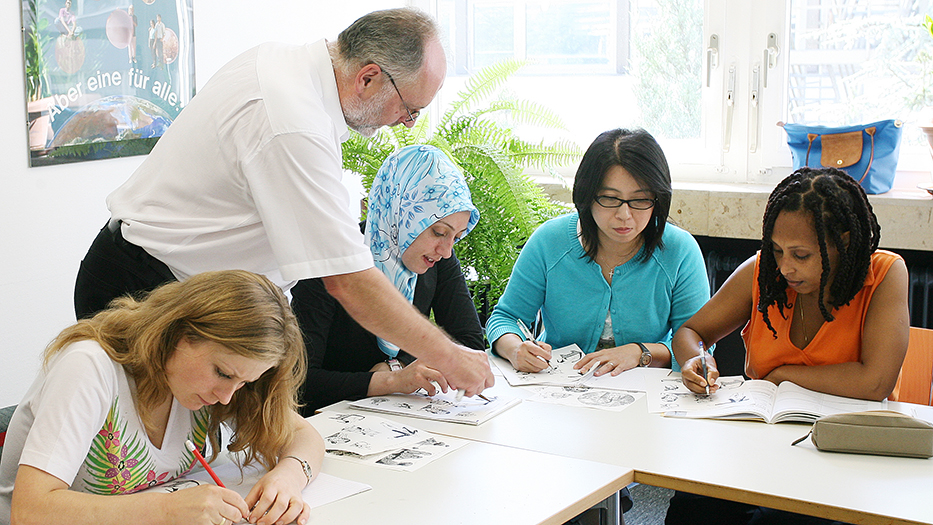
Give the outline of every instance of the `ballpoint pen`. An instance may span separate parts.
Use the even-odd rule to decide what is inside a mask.
[[[517,319],[517,324],[519,329],[526,340],[531,342],[537,344],[536,339],[528,328],[521,319]],[[551,365],[547,360],[542,357],[535,354],[535,358],[536,357],[545,362],[548,368],[552,369]]]
[[[708,395],[710,394],[709,390],[708,369],[707,363],[706,354],[703,341],[699,341],[698,346],[700,351],[700,355],[702,370],[702,374],[703,378],[706,383],[705,390],[705,394]]]

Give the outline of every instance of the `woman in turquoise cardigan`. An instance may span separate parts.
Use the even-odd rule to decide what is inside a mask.
[[[667,222],[672,193],[670,172],[664,153],[653,137],[644,130],[615,129],[600,134],[585,153],[576,174],[572,195],[576,211],[548,221],[533,233],[519,255],[505,291],[487,322],[487,337],[498,354],[509,360],[518,371],[536,372],[545,368],[551,356],[550,350],[575,343],[587,354],[575,367],[586,370],[592,362],[600,362],[594,375],[617,374],[637,366],[678,367],[670,352],[671,335],[709,300],[709,285],[702,254],[694,238],[687,232]],[[520,337],[519,319],[530,327],[540,308],[545,331],[536,343]]]

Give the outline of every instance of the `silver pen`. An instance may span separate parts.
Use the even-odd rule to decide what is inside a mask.
[[[705,394],[708,396],[710,393],[709,389],[708,370],[706,354],[703,341],[698,341],[698,348],[699,346],[703,378],[706,383],[705,390]]]

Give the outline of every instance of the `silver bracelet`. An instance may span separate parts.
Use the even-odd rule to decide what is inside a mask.
[[[303,471],[307,478],[306,486],[311,482],[313,474],[312,468],[308,462],[302,459],[292,455],[283,456],[281,459],[290,458],[298,461],[301,466]]]

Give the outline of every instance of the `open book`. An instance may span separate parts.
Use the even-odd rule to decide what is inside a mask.
[[[647,391],[649,412],[660,412],[672,417],[755,420],[773,423],[789,421],[800,422],[812,422],[824,416],[842,413],[887,409],[886,401],[872,401],[849,398],[816,392],[786,381],[777,386],[767,380],[746,380],[740,376],[720,377],[717,382],[720,386],[719,390],[708,396],[691,392],[684,386],[679,373],[674,373],[651,385]]]

